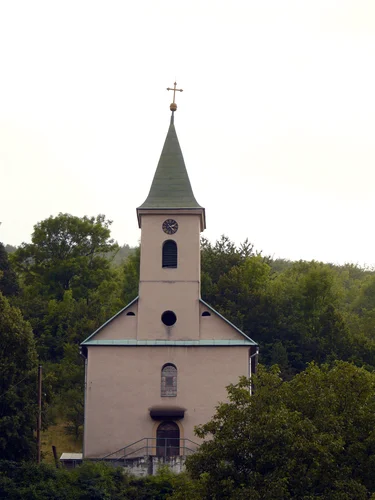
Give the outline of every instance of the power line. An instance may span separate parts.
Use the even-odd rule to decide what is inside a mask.
[[[36,370],[32,370],[30,373],[25,376],[25,377],[15,384],[10,386],[4,393],[0,395],[0,399],[5,395],[11,390],[16,387],[20,384],[34,372]]]

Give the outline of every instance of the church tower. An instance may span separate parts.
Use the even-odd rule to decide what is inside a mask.
[[[254,341],[211,307],[200,297],[200,234],[206,227],[205,209],[198,204],[193,193],[174,124],[174,114],[177,108],[174,99],[171,107],[172,115],[164,145],[147,198],[137,209],[138,224],[141,229],[141,246],[139,295],[82,343],[82,352],[85,358],[85,413],[83,457],[89,459],[125,460],[145,456],[166,459],[191,453],[199,445],[194,433],[194,427],[211,419],[218,402],[226,399],[226,385],[237,382],[240,376],[250,376],[255,369],[258,347]]]
[[[138,314],[138,339],[167,339],[192,340],[199,339],[200,259],[200,233],[205,227],[205,210],[197,202],[193,193],[174,125],[174,112],[172,111],[171,121],[163,149],[147,199],[137,210],[138,219],[141,230],[141,248]]]

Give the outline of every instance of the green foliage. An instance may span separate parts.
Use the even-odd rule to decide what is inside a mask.
[[[375,321],[375,274],[368,277],[359,290],[351,306],[351,318],[353,326],[357,331],[362,333],[367,337],[375,341],[375,327],[374,329]]]
[[[5,249],[8,254],[13,253],[17,250],[17,247],[12,245],[6,244],[5,247]]]
[[[117,469],[102,463],[85,463],[81,466],[71,471],[55,468],[49,465],[23,464],[22,465],[3,461],[0,465],[0,498],[8,498],[14,500],[28,499],[33,500],[55,499],[60,500],[121,500],[125,499],[134,500],[178,500],[182,499],[197,500],[202,497],[198,496],[201,487],[199,483],[195,484],[185,474],[177,475],[173,474],[167,469],[161,469],[156,476],[149,476],[142,478],[136,478],[125,473],[122,468]]]
[[[227,273],[220,276],[216,287],[217,291],[215,298],[216,305],[224,316],[228,318],[244,330],[250,329],[254,330],[253,322],[258,319],[267,285],[270,279],[270,267],[259,254],[258,256],[245,257],[240,264],[231,268]]]
[[[107,467],[102,464],[85,464],[81,467],[72,471],[60,469],[44,464],[38,465],[25,463],[21,465],[4,462],[0,464],[0,494],[1,498],[38,500],[50,499],[67,500],[118,499],[127,497],[122,495],[121,490],[125,481],[125,476],[118,470]]]
[[[56,379],[54,386],[55,388],[55,404],[58,409],[59,416],[64,418],[66,432],[74,436],[76,440],[80,439],[83,433],[84,413],[84,362],[76,346],[67,343],[64,346],[64,356],[61,362],[55,365],[49,367]]]
[[[374,467],[375,435],[375,375],[345,362],[338,362],[330,369],[326,364],[320,368],[314,364],[288,382],[282,381],[275,366],[270,372],[261,368],[254,382],[256,390],[252,397],[249,393],[249,381],[243,378],[238,385],[228,387],[229,402],[220,404],[213,419],[195,430],[200,438],[212,438],[203,443],[199,451],[188,459],[187,466],[193,478],[199,481],[203,473],[206,490],[201,498],[239,498],[284,499],[288,498],[363,499],[375,491]]]
[[[241,399],[234,388],[235,405],[218,408],[223,412],[223,429],[215,431],[217,448],[210,448],[210,458],[193,470],[196,479],[192,482],[186,474],[176,476],[161,470],[156,478],[136,479],[121,475],[121,481],[101,466],[85,465],[79,472],[43,471],[40,481],[54,483],[51,498],[70,498],[79,498],[81,485],[92,498],[118,498],[146,498],[253,498],[287,498],[291,491],[302,491],[289,474],[294,471],[302,486],[312,490],[320,472],[323,486],[332,478],[331,498],[361,498],[362,491],[372,491],[369,478],[363,479],[369,470],[361,462],[365,447],[369,454],[373,453],[368,436],[349,426],[349,415],[338,431],[322,426],[335,420],[317,400],[311,398],[316,393],[334,409],[337,402],[325,383],[331,370],[312,365],[304,372],[310,362],[326,363],[350,385],[349,368],[340,373],[336,360],[346,360],[375,371],[375,273],[354,265],[336,266],[314,262],[273,260],[256,251],[247,240],[238,246],[223,235],[215,244],[202,239],[201,251],[202,273],[202,298],[260,344],[261,361],[267,366],[278,365],[282,374],[263,372],[256,382],[256,393],[250,404],[244,384]],[[45,426],[57,415],[64,419],[66,431],[79,440],[82,435],[84,367],[78,348],[80,342],[138,295],[140,250],[124,245],[120,250],[110,237],[110,222],[103,216],[78,218],[65,213],[36,224],[30,244],[24,244],[8,256],[0,244],[0,287],[32,326],[37,351],[44,366],[43,422]],[[0,440],[0,449],[25,450],[4,457],[17,459],[33,457],[33,440],[35,385],[33,381],[27,388],[20,385],[20,396],[9,392],[10,408],[20,416],[25,407],[25,415],[11,421]],[[263,450],[262,459],[258,459],[255,469],[246,469],[253,452],[249,452],[248,441]],[[41,486],[31,481],[25,487],[24,498],[35,498]],[[0,364],[16,370],[15,364],[3,348]],[[14,375],[16,382],[29,372],[22,361]],[[350,440],[342,441],[343,428],[357,438],[357,449]],[[342,444],[353,459],[344,463],[338,450]],[[350,417],[362,430],[372,424],[367,415],[362,422]],[[238,454],[234,467],[230,460],[221,458],[223,449],[227,453]],[[347,472],[346,479],[337,476],[334,463]],[[17,312],[21,332],[24,326],[30,338],[30,330]],[[311,415],[314,407],[320,409],[322,421]],[[306,383],[305,405],[302,412],[302,387]],[[354,472],[355,460],[362,477],[358,480]],[[56,490],[59,481],[70,487]],[[35,345],[30,351],[36,364]],[[225,441],[225,428],[232,441]],[[361,404],[356,398],[349,405]],[[309,464],[304,470],[302,464],[305,459]],[[290,455],[279,446],[281,441]],[[27,431],[18,434],[24,424]],[[243,442],[237,439],[237,427]]]
[[[109,257],[112,261],[114,266],[121,266],[128,258],[131,255],[136,251],[136,248],[132,247],[131,247],[127,244],[124,245],[118,248],[114,255],[109,254]]]
[[[36,292],[45,297],[61,300],[66,290],[72,290],[74,298],[78,299],[86,296],[89,290],[97,288],[102,281],[108,279],[111,275],[109,262],[105,255],[116,250],[117,246],[110,237],[110,229],[111,221],[106,220],[104,215],[89,218],[85,216],[81,218],[61,213],[56,217],[51,217],[35,225],[31,244],[23,243],[12,256],[14,262],[26,286],[31,284]]]
[[[214,246],[203,239],[202,246],[202,296],[206,301],[260,344],[260,355],[262,362],[268,365],[279,364],[284,378],[291,378],[294,374],[304,370],[309,362],[314,361],[319,363],[332,362],[337,359],[348,360],[375,369],[375,296],[372,292],[373,272],[350,265],[340,267],[314,262],[303,262],[275,261],[254,253],[253,248],[247,241],[238,247],[224,236]]]
[[[201,238],[201,265],[202,276],[201,280],[202,292],[202,296],[209,301],[214,298],[218,291],[218,282],[221,276],[229,272],[233,268],[241,264],[248,257],[253,256],[253,245],[246,240],[239,248],[227,237],[223,235],[213,246],[206,238]]]
[[[11,266],[8,258],[8,254],[4,246],[0,241],[0,291],[3,295],[7,296],[11,296],[19,294],[19,286],[17,277],[15,272]]]
[[[34,228],[31,244],[24,244],[11,256],[23,282],[23,292],[17,301],[26,318],[30,321],[37,339],[38,352],[43,360],[58,361],[62,359],[65,342],[78,344],[117,311],[122,305],[120,296],[121,276],[119,271],[111,267],[107,254],[116,252],[117,246],[110,237],[110,222],[103,216],[78,218],[67,214],[60,214],[56,217],[51,217],[37,224]]]
[[[34,339],[30,325],[23,319],[19,310],[11,306],[8,301],[0,292],[0,457],[4,459],[19,460],[29,459],[34,456],[35,450],[33,433],[35,428],[36,416],[36,377],[37,359]]]
[[[22,289],[18,296],[12,298],[12,302],[20,307],[24,316],[32,325],[38,353],[45,368],[43,402],[44,406],[43,421],[44,425],[48,425],[57,409],[66,422],[66,430],[79,438],[82,432],[83,416],[83,360],[79,357],[78,344],[123,306],[121,298],[122,272],[110,264],[109,254],[115,255],[117,246],[110,237],[110,222],[103,216],[78,218],[67,214],[60,214],[37,224],[34,228],[31,244],[22,244],[10,258],[19,274]],[[24,439],[31,442],[30,433],[24,433]],[[22,419],[22,409],[18,408],[18,418]],[[7,263],[7,254],[1,262]]]
[[[297,262],[282,273],[275,276],[268,288],[268,298],[266,311],[272,309],[271,314],[265,314],[271,321],[266,322],[260,337],[260,342],[264,341],[264,358],[268,361],[274,348],[275,342],[281,342],[287,350],[290,369],[294,373],[303,370],[310,361],[324,362],[336,359],[348,359],[351,352],[350,340],[347,326],[342,312],[339,307],[342,296],[339,282],[333,270],[327,265],[314,262]]]
[[[140,261],[140,247],[137,247],[133,253],[129,255],[125,262],[123,266],[123,273],[124,277],[123,286],[123,294],[122,292],[123,302],[126,304],[130,303],[138,294],[139,279]]]

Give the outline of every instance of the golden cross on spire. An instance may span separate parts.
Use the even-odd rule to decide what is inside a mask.
[[[182,89],[178,89],[176,88],[177,84],[178,83],[174,82],[174,88],[167,88],[168,92],[169,90],[173,90],[173,101],[170,106],[170,108],[172,112],[176,111],[177,107],[176,103],[175,102],[175,95],[176,91],[182,92],[184,90]]]

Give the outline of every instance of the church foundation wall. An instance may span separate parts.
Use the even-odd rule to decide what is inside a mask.
[[[186,456],[180,456],[165,458],[153,456],[149,456],[145,456],[126,460],[124,462],[118,465],[122,466],[126,471],[137,477],[141,477],[149,475],[156,475],[159,469],[166,466],[174,473],[182,473],[185,469],[185,464]]]

